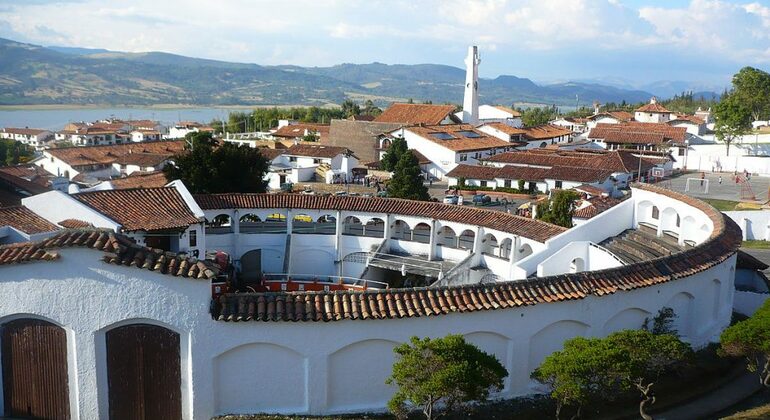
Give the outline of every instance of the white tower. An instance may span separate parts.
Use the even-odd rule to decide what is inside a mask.
[[[478,67],[481,61],[479,57],[477,46],[471,46],[468,50],[468,55],[465,60],[466,68],[466,80],[463,106],[462,119],[463,123],[478,124]]]

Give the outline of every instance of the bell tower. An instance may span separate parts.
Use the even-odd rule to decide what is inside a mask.
[[[478,46],[472,46],[468,48],[468,54],[465,60],[466,68],[466,81],[465,86],[462,119],[463,123],[475,124],[478,123],[478,67],[481,61],[478,52]]]

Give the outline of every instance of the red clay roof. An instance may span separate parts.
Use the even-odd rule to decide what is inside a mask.
[[[297,156],[324,158],[333,158],[341,154],[347,154],[351,153],[350,150],[344,147],[322,145],[318,144],[310,144],[302,143],[293,145],[288,149],[283,151],[283,154]]]
[[[328,136],[330,127],[328,124],[299,123],[281,127],[271,134],[276,137],[294,138],[303,137],[308,133],[315,133],[319,138]]]
[[[686,127],[673,127],[665,123],[650,123],[628,122],[630,123],[610,124],[600,123],[589,132],[588,138],[593,139],[601,139],[608,143],[633,144],[662,144],[666,143],[683,144],[687,134]]]
[[[344,197],[290,194],[265,194],[231,193],[225,194],[195,195],[195,199],[201,208],[205,210],[238,208],[243,209],[276,208],[354,211],[376,213],[390,213],[409,216],[419,216],[464,223],[471,223],[502,231],[516,234],[542,242],[566,230],[562,227],[539,221],[495,211],[468,207],[460,207],[438,203],[386,198]]]
[[[56,231],[60,228],[23,206],[14,206],[10,207],[0,208],[0,226],[9,226],[27,234],[36,234]]]
[[[630,113],[626,111],[607,111],[605,112],[601,112],[595,115],[592,115],[586,118],[590,120],[599,118],[604,116],[611,117],[621,122],[628,122],[633,120],[634,116]]]
[[[598,195],[587,200],[589,205],[580,209],[575,210],[573,216],[574,218],[589,219],[609,209],[622,202],[624,200]]]
[[[430,125],[438,125],[448,117],[451,117],[455,109],[453,105],[412,104],[404,103],[394,103],[381,114],[373,120],[376,122],[397,123],[408,125],[415,125],[419,124]]]
[[[70,229],[74,229],[93,228],[93,225],[90,223],[82,220],[76,219],[66,219],[58,222],[57,224],[62,227]]]
[[[157,167],[172,157],[167,154],[143,153],[129,153],[131,154],[126,154],[116,159],[115,163],[122,165],[132,165],[139,166],[143,168],[148,167]]]
[[[189,226],[200,222],[190,209],[175,187],[162,187],[160,188],[145,188],[99,191],[74,194],[73,197],[122,225],[123,229],[127,231],[144,230],[148,231],[185,229]]]
[[[547,124],[537,126],[523,128],[524,132],[523,135],[528,140],[545,140],[560,137],[567,135],[568,136],[572,134],[571,130],[558,126]]]
[[[15,128],[7,127],[2,130],[6,133],[12,134],[32,136],[36,136],[40,134],[45,132],[49,132],[49,130],[38,129],[22,128]]]
[[[404,129],[414,133],[447,149],[457,152],[463,152],[483,150],[498,148],[506,148],[511,146],[511,144],[498,138],[477,130],[472,125],[466,124],[452,124],[448,125],[412,126]],[[473,137],[468,137],[463,134],[464,132],[471,133]],[[435,137],[444,135],[450,138],[442,139]]]
[[[408,318],[511,308],[547,303],[582,299],[590,295],[598,297],[674,281],[699,273],[723,262],[734,254],[741,244],[741,232],[737,224],[710,206],[693,198],[654,186],[645,185],[638,188],[669,196],[703,210],[714,223],[714,230],[709,238],[702,244],[671,255],[610,269],[558,275],[527,280],[480,285],[454,286],[431,288],[407,288],[367,291],[240,293],[221,295],[211,314],[221,321],[326,321]]]
[[[152,172],[135,172],[126,177],[113,179],[110,182],[114,189],[149,188],[157,188],[162,187],[169,183],[165,175],[162,171],[156,171]]]
[[[45,152],[73,167],[85,165],[104,164],[112,164],[119,158],[130,153],[149,153],[166,155],[170,157],[184,151],[184,140],[176,141],[161,141],[101,146],[73,147],[49,149]]]
[[[167,275],[197,279],[215,279],[219,270],[211,264],[180,254],[159,251],[138,245],[127,237],[110,231],[93,229],[67,230],[41,241],[20,243],[0,246],[0,265],[5,265],[39,261],[48,261],[60,259],[60,255],[56,250],[63,248],[80,247],[102,251],[106,253],[102,259],[105,263],[117,265],[130,266],[139,269],[145,269]]]
[[[672,113],[662,105],[656,102],[652,102],[647,104],[646,104],[636,110],[636,112],[653,113]]]

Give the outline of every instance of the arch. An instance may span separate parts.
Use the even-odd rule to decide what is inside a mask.
[[[457,248],[469,250],[473,250],[473,246],[475,241],[475,232],[469,229],[467,229],[462,232],[458,238],[458,244]]]
[[[370,219],[364,226],[364,236],[378,238],[384,238],[385,223],[383,219],[374,217]]]
[[[458,238],[455,231],[449,226],[442,226],[437,233],[437,245],[453,248],[456,248],[458,244]]]
[[[652,202],[647,200],[637,203],[637,223],[645,223],[656,224],[656,220],[652,219],[652,208],[654,207]]]
[[[111,418],[182,418],[182,393],[180,339],[179,333],[161,326],[141,323],[113,327],[105,333],[106,345],[107,373],[109,413]]]
[[[651,212],[651,218],[655,220],[659,220],[660,218],[660,212],[658,207],[657,206],[653,206]]]
[[[585,336],[590,326],[580,321],[572,320],[561,320],[548,325],[541,329],[530,338],[529,353],[529,368],[528,372],[531,372],[539,366],[543,359],[555,351],[562,349],[564,341],[577,336]]]
[[[232,217],[228,214],[219,214],[213,218],[210,222],[207,222],[207,225],[214,227],[228,227],[232,226]]]
[[[353,216],[347,216],[343,221],[342,235],[359,236],[363,236],[363,226],[361,222],[357,217]]]
[[[331,235],[336,234],[337,224],[337,217],[330,215],[326,214],[322,215],[316,220],[314,234],[320,234]]]
[[[262,271],[262,249],[254,249],[244,253],[239,259],[241,268],[240,277],[243,280],[247,282],[252,282],[257,280],[261,277]]]
[[[527,257],[533,253],[533,251],[532,247],[528,244],[523,244],[518,250],[519,255],[518,259],[522,259]]]
[[[391,239],[402,240],[410,240],[411,236],[411,229],[409,225],[404,221],[399,219],[394,221],[391,230]]]
[[[500,244],[499,251],[499,256],[502,258],[506,259],[510,259],[513,240],[509,238],[505,238]]]
[[[34,317],[17,317],[12,320],[4,320],[2,327],[2,357],[3,391],[5,415],[12,417],[59,418],[70,418],[70,401],[68,368],[67,335],[65,329],[55,323]]]
[[[606,321],[603,328],[603,334],[607,335],[620,330],[629,329],[639,329],[643,326],[645,319],[651,316],[650,312],[643,309],[634,307],[625,309],[619,312]]]
[[[694,217],[689,215],[682,219],[680,229],[681,227],[680,240],[683,241],[695,241],[700,239],[696,221]]]
[[[239,231],[242,233],[251,233],[259,231],[263,223],[260,217],[253,213],[247,213],[239,218]]]
[[[389,138],[385,138],[381,140],[381,143],[380,148],[384,150],[388,149],[391,146],[392,142]]]
[[[300,214],[294,214],[292,217],[292,234],[310,234],[315,233],[315,226],[314,219],[310,216],[301,212]]]
[[[481,246],[481,252],[484,254],[496,256],[498,255],[499,246],[497,238],[491,233],[487,233],[482,237]]]
[[[422,222],[416,225],[412,231],[411,240],[415,242],[424,243],[430,243],[431,233],[432,230],[430,225],[426,223]]]
[[[214,367],[214,383],[216,407],[216,413],[240,413],[253,412],[255,407],[259,407],[261,411],[272,412],[300,412],[306,410],[306,388],[305,357],[293,349],[272,343],[257,342],[244,344],[230,349],[216,356],[213,361]],[[250,374],[250,369],[243,369],[250,366],[259,368],[259,375]]]
[[[543,148],[547,147],[548,143],[547,145],[547,142],[542,142],[539,146],[539,148]]]
[[[668,300],[664,306],[673,309],[674,313],[676,316],[673,325],[683,339],[690,335],[692,312],[692,308],[694,301],[694,296],[686,292],[678,293]]]
[[[349,409],[353,406],[358,410],[383,407],[396,389],[384,382],[391,373],[391,368],[395,358],[393,348],[400,344],[392,340],[378,339],[370,339],[349,344],[330,354],[328,358],[328,392],[329,408],[336,410]],[[359,382],[361,372],[366,372],[367,378],[367,385],[356,392],[351,392],[349,384]]]
[[[287,234],[287,218],[285,214],[279,213],[270,213],[265,216],[263,225],[264,229],[263,233]]]
[[[665,231],[679,233],[679,215],[675,209],[671,207],[667,207],[661,212],[660,217],[660,222],[661,230]]]
[[[585,262],[582,258],[578,257],[574,259],[573,259],[570,264],[570,272],[572,273],[576,273],[580,272],[585,271],[586,267],[585,266]]]
[[[247,223],[257,223],[262,222],[261,218],[256,214],[252,213],[248,213],[246,214],[245,214],[239,218],[239,222],[242,224]]]

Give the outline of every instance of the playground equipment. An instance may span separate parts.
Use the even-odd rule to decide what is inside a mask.
[[[736,175],[736,179],[740,185],[741,188],[740,193],[741,200],[749,200],[756,201],[756,196],[752,188],[750,180],[744,176]]]

